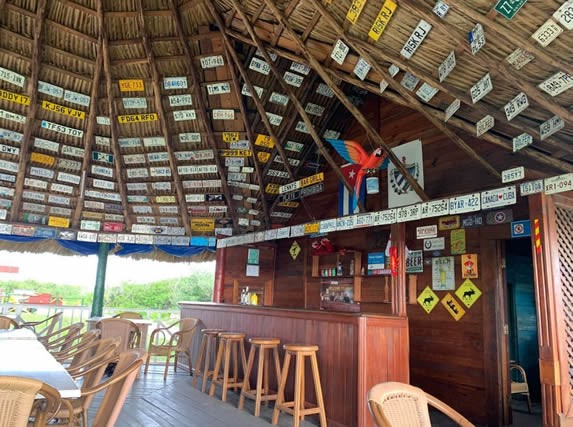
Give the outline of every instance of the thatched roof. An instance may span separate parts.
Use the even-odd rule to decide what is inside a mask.
[[[500,169],[465,142],[485,116],[491,115],[496,124],[481,136],[483,143],[502,153],[501,159],[512,154],[512,139],[527,132],[520,154],[536,171],[571,172],[573,132],[571,126],[573,32],[565,30],[553,41],[550,34],[571,23],[559,22],[559,2],[529,1],[509,21],[494,9],[490,0],[448,2],[449,9],[443,17],[432,11],[436,1],[387,1],[155,0],[0,0],[0,214],[8,223],[39,223],[98,232],[196,236],[257,231],[286,223],[301,204],[279,202],[277,187],[326,170],[339,174],[340,159],[323,140],[325,136],[335,137],[354,120],[364,125],[370,142],[387,150],[396,142],[383,140],[360,114],[359,109],[367,96],[377,96],[420,112],[456,146],[463,149],[475,170],[499,178]],[[508,104],[522,92],[530,105],[513,118]],[[448,75],[439,76],[439,67],[454,52],[456,65]],[[340,40],[347,46],[348,56],[332,59],[331,54]],[[554,124],[563,128],[548,136],[539,132],[555,115]],[[445,122],[444,113],[457,98],[461,107]],[[493,89],[482,98],[474,86],[479,80],[486,91],[490,80]],[[413,90],[403,87],[416,78],[420,79]],[[478,50],[481,30],[486,43]],[[259,90],[260,100],[249,95]],[[523,63],[510,64],[518,56]]]

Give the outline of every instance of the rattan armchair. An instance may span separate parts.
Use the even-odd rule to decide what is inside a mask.
[[[84,326],[83,322],[76,322],[51,333],[43,336],[38,339],[45,347],[49,352],[62,352],[73,345],[80,335]]]
[[[145,350],[139,349],[131,349],[120,354],[115,370],[112,377],[96,386],[82,391],[82,396],[92,395],[106,389],[106,392],[101,402],[97,413],[93,421],[92,427],[113,427],[115,424],[120,413],[126,398],[131,388],[141,366],[146,356]]]
[[[143,319],[143,317],[140,313],[127,311],[125,312],[121,312],[111,317],[113,318],[132,319]]]
[[[52,356],[61,363],[64,364],[66,361],[71,360],[71,363],[77,363],[81,362],[81,355],[85,348],[86,348],[91,344],[99,340],[101,333],[100,329],[94,329],[87,331],[77,338],[76,342],[70,346],[61,351],[52,352]]]
[[[71,408],[70,403],[62,400],[58,391],[54,388],[40,381],[28,378],[9,376],[0,376],[0,427],[25,427],[29,426],[30,419],[33,419],[31,425],[36,426],[45,426],[51,420],[62,405],[67,408]],[[73,416],[68,421],[66,425],[72,427],[75,421]],[[38,395],[42,395],[43,399],[36,400]]]
[[[56,325],[60,320],[64,312],[56,312],[56,313],[42,320],[38,321],[29,321],[21,323],[20,326],[28,328],[34,331],[39,337],[51,334],[53,332]]]
[[[429,404],[446,415],[459,425],[463,427],[471,427],[475,426],[459,413],[445,403],[425,392],[419,388],[406,384],[397,382],[385,382],[374,386],[368,393],[368,404],[374,420],[377,427],[431,427],[428,406]]]
[[[197,330],[197,326],[199,322],[198,318],[188,317],[190,318],[184,318],[177,322],[167,327],[155,329],[151,334],[144,374],[147,374],[151,355],[166,356],[164,375],[164,380],[166,380],[171,357],[174,356],[174,370],[176,373],[178,361],[178,355],[181,353],[187,357],[189,365],[189,372],[192,376],[192,361],[190,351],[193,338]],[[179,330],[174,332],[176,326]]]
[[[531,401],[526,373],[523,367],[514,362],[510,362],[511,391],[512,398],[514,394],[522,394],[526,396],[527,400],[528,408],[530,414],[532,411]]]
[[[0,316],[0,329],[17,329],[20,327],[17,321],[9,317],[4,316]]]
[[[127,319],[115,318],[106,318],[97,322],[96,327],[101,330],[101,338],[114,337],[120,337],[120,343],[118,349],[119,353],[129,349],[139,347],[140,343],[141,333],[139,327],[134,323]]]

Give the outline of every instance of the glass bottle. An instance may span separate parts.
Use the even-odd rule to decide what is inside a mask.
[[[351,259],[349,267],[349,274],[350,276],[354,276],[355,270],[354,259]]]

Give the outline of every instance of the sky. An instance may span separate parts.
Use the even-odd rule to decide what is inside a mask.
[[[40,254],[0,251],[0,266],[14,266],[20,268],[18,273],[0,273],[0,281],[32,279],[41,282],[51,282],[62,284],[78,285],[85,289],[92,289],[95,283],[97,264],[97,256],[66,256],[51,254]],[[136,260],[112,255],[108,257],[106,279],[106,286],[118,286],[121,282],[142,283],[147,283],[158,280],[187,276],[195,272],[215,272],[215,262],[189,263],[171,263],[147,260]]]

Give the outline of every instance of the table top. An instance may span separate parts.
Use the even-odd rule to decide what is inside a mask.
[[[28,340],[37,340],[36,334],[30,329],[23,328],[21,329],[10,329],[12,330],[4,329],[0,329],[0,340],[23,340],[21,339]]]
[[[66,370],[45,348],[41,343],[33,339],[0,339],[0,375],[25,377],[39,380],[50,385],[58,390],[63,398],[72,398],[81,396],[81,390]]]

